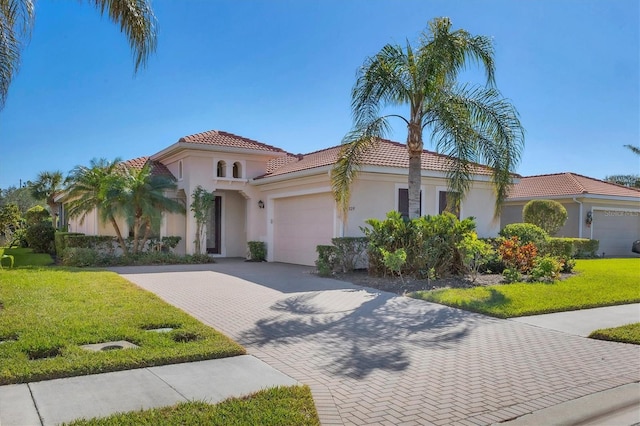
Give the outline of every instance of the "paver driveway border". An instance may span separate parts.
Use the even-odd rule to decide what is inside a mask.
[[[122,268],[113,269],[126,278],[228,335],[245,346],[250,353],[297,380],[310,386],[323,424],[489,424],[504,421],[601,391],[640,381],[640,346],[593,340],[506,320],[501,320],[316,276],[310,273],[311,268],[277,263],[257,264],[226,260],[213,265]]]

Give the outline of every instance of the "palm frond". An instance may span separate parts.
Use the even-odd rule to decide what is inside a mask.
[[[93,0],[93,3],[103,16],[106,12],[110,20],[120,26],[120,30],[124,33],[128,40],[134,56],[135,67],[135,71],[145,66],[151,53],[155,52],[157,41],[156,19],[149,0]]]
[[[8,90],[11,83],[18,71],[20,63],[20,55],[23,47],[29,41],[35,15],[34,10],[34,5],[32,0],[0,0],[0,109],[4,108],[8,94]]]
[[[444,119],[442,124],[451,123],[458,123],[455,131],[449,130],[454,137],[441,139],[438,143],[439,148],[444,149],[446,153],[464,161],[483,163],[492,168],[492,179],[496,194],[495,216],[499,215],[500,207],[508,195],[509,188],[512,183],[512,175],[520,161],[522,151],[524,147],[524,132],[516,110],[511,103],[504,99],[496,89],[462,86],[449,91],[443,96],[449,108],[460,113],[453,121],[445,116],[439,118]],[[465,129],[462,137],[455,137],[463,128]],[[465,144],[464,150],[456,145],[460,143]]]
[[[632,144],[625,144],[627,145],[623,145],[637,155],[640,155],[640,146],[630,145]]]
[[[347,134],[343,140],[343,145],[338,155],[338,159],[331,171],[331,181],[334,198],[342,215],[343,222],[346,222],[351,193],[350,189],[353,182],[359,171],[363,155],[377,143],[389,130],[386,117],[380,117],[362,129],[356,129]]]

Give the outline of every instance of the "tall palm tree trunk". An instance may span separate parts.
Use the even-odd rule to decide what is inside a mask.
[[[125,242],[122,236],[120,229],[114,216],[110,215],[109,219],[116,233],[118,241],[120,246],[123,251],[124,255],[128,255],[128,250]]]
[[[414,219],[421,216],[421,199],[420,195],[421,185],[421,159],[423,150],[422,133],[422,128],[420,122],[411,122],[408,126],[407,147],[409,155],[408,185],[409,219]]]
[[[142,239],[140,245],[140,251],[144,250],[145,245],[147,241],[149,238],[151,231],[151,223],[149,219],[148,218],[145,222],[145,231]]]

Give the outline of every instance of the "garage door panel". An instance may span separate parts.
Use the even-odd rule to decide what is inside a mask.
[[[631,248],[634,241],[640,239],[640,213],[631,211],[622,211],[598,210],[593,212],[593,238],[600,241],[599,249],[599,253],[605,253],[605,256],[632,256]]]
[[[310,265],[314,264],[317,256],[316,251],[316,246],[330,244],[333,233],[334,217],[333,200],[329,194],[315,194],[303,196],[278,199],[274,200],[274,260],[280,262]]]

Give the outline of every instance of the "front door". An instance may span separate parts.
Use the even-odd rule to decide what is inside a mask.
[[[221,202],[222,198],[219,196],[215,196],[214,203],[211,210],[207,224],[206,247],[207,253],[212,254],[221,254]]]

